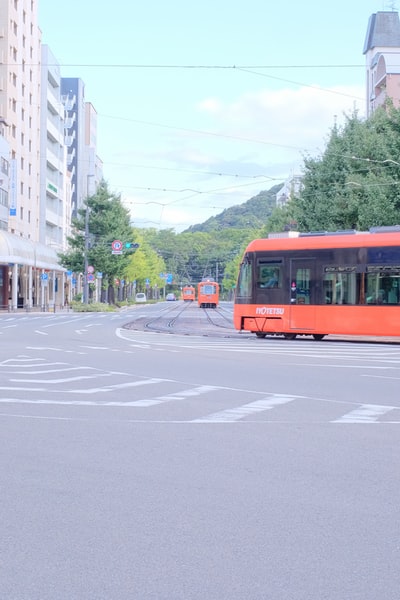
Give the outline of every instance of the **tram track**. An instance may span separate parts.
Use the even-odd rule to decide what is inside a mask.
[[[185,335],[199,335],[213,337],[236,337],[241,334],[234,329],[231,313],[220,308],[213,309],[199,308],[196,303],[178,303],[171,307],[164,308],[161,313],[154,317],[140,317],[126,324],[123,328],[146,331],[156,333],[167,333]]]
[[[203,311],[206,317],[209,324],[215,327],[232,330],[233,326],[232,317],[228,317],[221,308],[210,309],[204,308]],[[222,318],[222,322],[218,322],[218,320],[214,318],[216,314],[221,320]]]

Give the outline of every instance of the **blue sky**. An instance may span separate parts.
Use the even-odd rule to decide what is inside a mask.
[[[300,172],[303,154],[318,156],[322,153],[334,122],[343,123],[343,115],[357,109],[362,117],[365,112],[365,58],[362,52],[370,15],[381,10],[399,9],[395,3],[379,0],[337,1],[329,4],[309,0],[284,2],[208,0],[197,3],[180,0],[118,1],[113,12],[112,4],[70,0],[61,6],[53,0],[39,0],[39,24],[42,30],[42,42],[48,45],[60,64],[62,77],[80,77],[85,82],[85,99],[93,104],[98,114],[98,153],[104,164],[104,177],[130,210],[133,224],[140,227],[173,228],[179,232],[284,181],[290,174]]]

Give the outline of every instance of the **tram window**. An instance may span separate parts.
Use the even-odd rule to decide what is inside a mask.
[[[366,302],[369,304],[400,304],[400,273],[398,270],[394,270],[391,274],[389,270],[382,270],[380,273],[378,269],[373,272],[367,272],[366,283]]]
[[[296,277],[292,285],[292,297],[297,304],[307,304],[307,305],[311,303],[311,272],[309,268],[297,268],[296,271]]]
[[[257,265],[257,288],[282,288],[282,262],[273,262],[260,260]]]
[[[324,304],[345,304],[352,305],[356,304],[357,292],[357,281],[355,272],[346,273],[338,272],[325,272],[323,278],[323,282]]]
[[[251,297],[252,289],[252,264],[248,261],[244,261],[240,266],[240,268],[236,292],[237,297],[243,297],[247,298]]]

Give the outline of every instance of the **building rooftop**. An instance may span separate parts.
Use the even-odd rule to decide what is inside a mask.
[[[400,24],[398,12],[393,11],[381,11],[371,15],[369,21],[364,45],[363,54],[376,47],[384,47],[386,48],[393,47],[400,48]]]

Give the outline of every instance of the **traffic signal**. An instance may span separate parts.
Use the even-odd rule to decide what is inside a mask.
[[[135,249],[139,247],[139,244],[137,243],[130,242],[126,242],[125,244],[125,248],[130,249]]]

